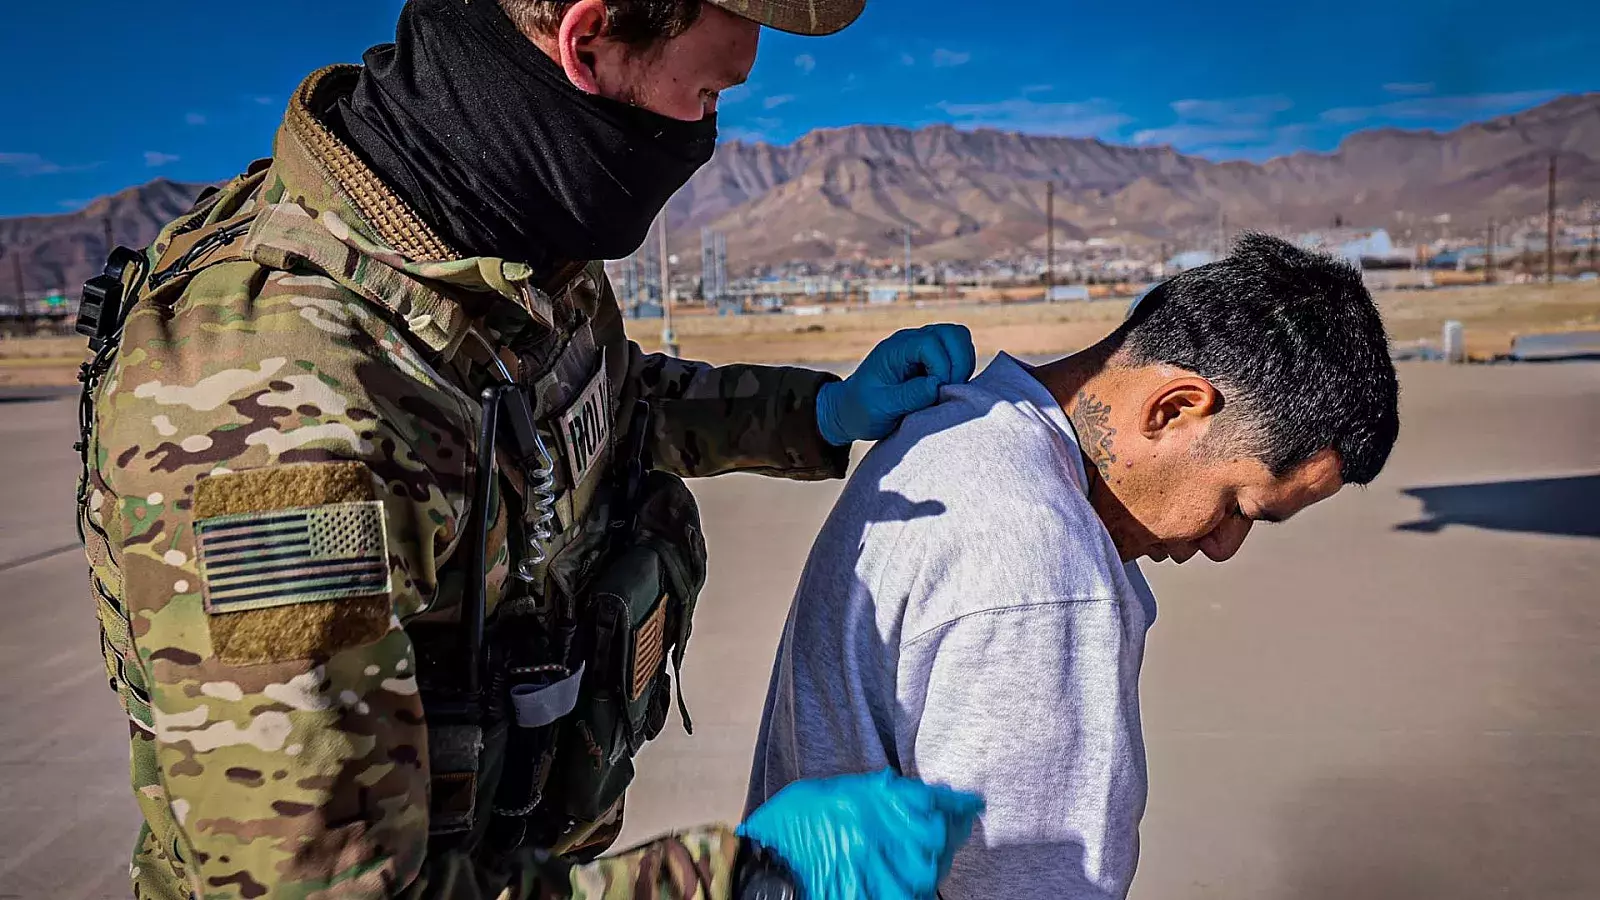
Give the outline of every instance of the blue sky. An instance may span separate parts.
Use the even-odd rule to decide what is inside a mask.
[[[724,99],[723,137],[789,142],[813,128],[867,122],[915,126],[938,123],[1101,138],[1118,143],[1167,144],[1215,159],[1261,159],[1301,149],[1330,150],[1351,131],[1380,126],[1443,129],[1537,104],[1558,94],[1600,89],[1600,17],[1575,0],[1528,7],[1475,0],[1390,2],[1197,4],[1189,0],[1095,3],[1071,0],[872,0],[860,24],[828,40],[768,34],[750,84]],[[258,0],[244,4],[173,0],[131,10],[125,0],[63,0],[9,4],[0,43],[0,215],[61,212],[99,195],[160,176],[183,180],[220,180],[270,151],[270,140],[288,94],[307,72],[328,62],[357,60],[364,47],[390,38],[399,0]],[[123,44],[92,44],[99,36],[119,36]]]

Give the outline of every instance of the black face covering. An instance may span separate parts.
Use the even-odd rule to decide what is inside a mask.
[[[521,34],[493,0],[410,0],[402,11],[395,43],[368,50],[357,88],[330,113],[329,123],[441,236],[463,253],[527,262],[543,275],[560,262],[621,258],[638,249],[663,205],[713,154],[716,141],[715,116],[688,123],[585,93],[571,84],[560,67]]]

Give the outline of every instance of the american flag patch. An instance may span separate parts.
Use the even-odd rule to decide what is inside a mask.
[[[388,593],[390,584],[382,503],[371,501],[229,515],[199,520],[196,524],[200,569],[207,612],[217,614]]]

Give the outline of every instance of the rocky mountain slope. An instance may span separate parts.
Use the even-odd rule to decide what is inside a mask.
[[[1549,157],[1557,156],[1562,202],[1600,197],[1600,92],[1563,97],[1532,109],[1443,133],[1388,128],[1355,133],[1330,154],[1303,152],[1261,163],[1211,161],[1164,147],[1126,147],[1091,139],[1051,138],[989,130],[961,131],[948,126],[908,129],[866,125],[816,131],[787,146],[730,141],[674,200],[669,209],[676,249],[696,253],[701,225],[726,232],[732,266],[789,260],[895,256],[909,225],[918,259],[979,259],[1043,246],[1045,182],[1056,182],[1057,235],[1065,239],[1100,236],[1177,245],[1211,240],[1224,217],[1229,228],[1313,228],[1335,221],[1431,234],[1433,218],[1448,213],[1459,229],[1476,229],[1488,218],[1531,214],[1543,208]],[[96,270],[104,253],[104,223],[109,216],[119,243],[148,242],[162,223],[179,213],[200,187],[160,180],[98,200],[80,213],[0,220],[0,293],[12,294],[10,253],[21,253],[30,290],[76,284]]]

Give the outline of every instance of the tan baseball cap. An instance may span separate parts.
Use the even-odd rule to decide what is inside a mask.
[[[863,12],[867,0],[706,0],[713,4],[735,14],[785,32],[809,36],[821,36],[836,33],[853,23]]]

